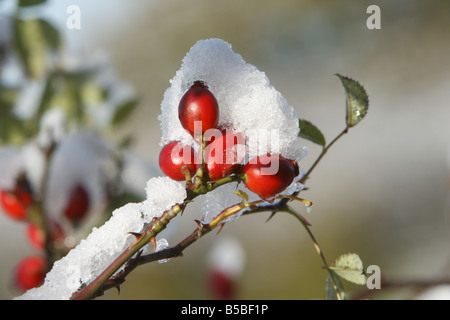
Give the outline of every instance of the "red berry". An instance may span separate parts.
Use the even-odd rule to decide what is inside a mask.
[[[27,228],[27,235],[29,240],[33,247],[39,250],[45,249],[44,248],[44,234],[40,228],[35,224],[29,224]]]
[[[196,81],[187,91],[183,96],[179,104],[178,112],[180,121],[184,129],[186,129],[192,136],[196,137],[208,130],[217,126],[219,117],[219,109],[217,101],[206,85],[200,81]],[[200,122],[201,126],[201,131],[199,123],[196,126],[195,122]]]
[[[39,250],[43,250],[45,246],[44,244],[45,240],[45,236],[42,230],[35,224],[30,223],[27,228],[27,235],[30,242],[33,247]],[[50,222],[48,227],[50,228],[51,240],[54,243],[58,242],[60,243],[64,240],[65,236],[63,231],[60,225],[54,222]]]
[[[231,130],[222,130],[219,136],[212,136],[211,141],[206,146],[204,154],[205,160],[205,168],[210,177],[210,180],[214,181],[220,179],[238,171],[242,168],[245,156],[245,137],[240,133],[235,133]],[[199,154],[197,159],[201,159]],[[200,161],[196,161],[199,163],[200,166]]]
[[[293,166],[294,168],[295,173],[294,177],[299,175],[299,168],[297,162],[296,162],[293,160],[289,160]]]
[[[252,160],[244,166],[243,172],[246,174],[246,179],[245,184],[248,189],[257,194],[263,199],[268,199],[275,196],[287,188],[292,182],[298,171],[298,166],[293,164],[293,162],[279,155],[265,155]]]
[[[27,217],[28,208],[33,202],[31,194],[27,191],[23,189],[18,185],[11,192],[4,190],[0,190],[0,202],[3,209],[6,214],[12,218],[16,220],[25,220]]]
[[[195,156],[193,148],[191,146],[185,145],[178,141],[173,141],[164,146],[161,151],[159,157],[159,165],[163,173],[174,180],[179,181],[185,180],[185,175],[182,169],[185,165],[191,175],[194,175],[196,169],[195,162]]]
[[[35,287],[39,286],[44,282],[46,271],[47,266],[47,262],[45,258],[41,256],[36,255],[27,257],[20,261],[18,265],[14,268],[14,282],[18,289],[25,291]]]
[[[211,294],[214,299],[226,300],[230,300],[234,298],[235,292],[235,282],[230,276],[219,270],[215,269],[209,271],[208,278],[208,282],[209,290]]]
[[[80,222],[86,215],[88,211],[90,204],[90,199],[88,193],[82,185],[77,184],[72,190],[68,201],[64,210],[64,214],[67,219],[72,222],[76,224]]]

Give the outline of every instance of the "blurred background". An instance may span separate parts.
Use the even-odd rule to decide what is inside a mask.
[[[450,193],[450,77],[450,2],[443,0],[376,1],[381,10],[381,30],[369,30],[365,24],[370,15],[365,11],[374,1],[308,1],[288,0],[276,1],[160,0],[142,1],[96,0],[49,0],[41,12],[62,34],[67,50],[88,55],[100,53],[108,56],[117,74],[135,90],[139,100],[138,109],[114,135],[113,140],[130,134],[134,136],[133,152],[154,165],[156,173],[160,134],[158,118],[163,95],[186,53],[198,40],[214,37],[225,39],[247,61],[266,73],[273,86],[280,91],[301,117],[314,123],[330,142],[345,126],[345,93],[335,72],[356,79],[365,87],[370,99],[369,112],[365,119],[332,147],[308,180],[309,190],[300,195],[314,203],[311,214],[301,205],[295,207],[312,223],[312,229],[329,262],[346,252],[358,253],[366,265],[378,265],[383,276],[401,280],[430,280],[450,277],[449,197]],[[112,289],[102,299],[208,299],[207,256],[215,242],[222,237],[233,237],[239,241],[245,254],[245,266],[238,281],[236,299],[325,299],[326,272],[304,228],[290,216],[280,213],[266,223],[269,213],[244,217],[226,225],[218,236],[211,233],[186,250],[184,256],[165,263],[141,266],[130,275],[122,286],[120,295]],[[24,226],[1,215],[0,220],[0,298],[9,299],[18,294],[9,287],[10,272],[17,261],[32,250],[23,235]],[[194,204],[177,220],[173,241],[181,240],[194,229],[199,207]],[[67,7],[75,3],[81,9],[81,30],[70,30],[66,27]],[[380,290],[370,298],[413,299],[416,290]],[[300,166],[307,169],[320,153],[320,147],[301,140],[311,150]],[[0,9],[7,15],[14,1],[0,0]],[[344,287],[351,292],[362,288],[344,281]]]

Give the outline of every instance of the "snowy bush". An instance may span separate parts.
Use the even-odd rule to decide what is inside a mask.
[[[160,117],[162,147],[174,141],[195,151],[196,164],[181,161],[181,169],[172,164],[184,179],[177,181],[168,176],[155,177],[150,165],[138,159],[126,149],[128,138],[117,144],[110,143],[104,133],[124,123],[138,103],[133,91],[117,77],[105,57],[79,57],[63,52],[58,31],[44,19],[24,19],[14,16],[9,21],[15,28],[15,49],[7,53],[8,67],[21,70],[20,77],[0,79],[0,100],[5,106],[4,116],[0,120],[0,182],[3,210],[17,221],[36,224],[40,233],[39,244],[47,266],[37,273],[32,285],[22,283],[23,294],[16,299],[88,299],[97,297],[110,288],[119,287],[137,266],[155,261],[164,262],[181,255],[184,250],[212,230],[222,228],[225,223],[235,222],[240,216],[262,212],[285,212],[296,218],[306,230],[324,264],[328,277],[327,293],[329,298],[345,299],[341,278],[363,285],[365,278],[361,260],[356,254],[342,255],[332,264],[327,263],[305,217],[290,206],[291,200],[303,203],[308,213],[312,203],[299,197],[311,173],[332,145],[365,117],[368,107],[368,97],[363,87],[355,80],[339,75],[346,97],[346,115],[344,130],[328,143],[319,129],[310,122],[300,118],[282,94],[271,85],[266,75],[233,51],[231,44],[219,39],[200,40],[188,51],[162,99]],[[233,283],[241,273],[242,265],[231,260],[244,260],[243,253],[232,240],[223,244],[222,253],[212,254],[211,265],[215,271],[213,280],[231,287],[223,287],[219,294],[229,299]],[[218,114],[210,131],[192,134],[184,127],[180,110],[183,99],[188,93],[193,95],[190,107],[207,103],[201,96],[218,103]],[[185,210],[193,200],[201,204],[201,212],[194,218],[198,227],[174,246],[159,234],[173,225],[169,223]],[[308,152],[301,142],[305,139],[317,144],[323,150],[309,169],[302,168],[302,160]],[[137,196],[140,192],[127,183],[127,178],[147,180],[144,200]],[[216,161],[226,159],[223,155],[211,160],[214,152],[232,153],[232,164]],[[227,135],[243,137],[243,141],[221,146]],[[35,44],[28,31],[34,29],[44,41]],[[56,229],[62,233],[62,243],[53,235]],[[213,179],[213,170],[219,175]]]

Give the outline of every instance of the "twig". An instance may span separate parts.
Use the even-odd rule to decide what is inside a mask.
[[[333,285],[333,287],[336,293],[338,300],[344,300],[344,294],[340,288],[342,288],[340,281],[336,276],[334,272],[330,269],[324,254],[313,233],[310,228],[310,226],[305,219],[290,207],[286,206],[286,208],[282,210],[291,214],[298,219],[306,230],[308,234],[314,245],[316,251],[320,257],[323,263],[324,267],[327,271],[329,275]]]
[[[37,219],[37,224],[39,228],[42,232],[44,240],[44,248],[45,254],[47,261],[47,267],[49,271],[54,262],[59,259],[59,255],[55,251],[52,241],[52,237],[51,226],[48,220],[47,214],[45,210],[45,204],[47,196],[48,181],[49,181],[50,166],[55,149],[56,151],[57,145],[53,140],[47,148],[40,146],[41,150],[44,155],[44,165],[43,172],[39,189],[39,196],[36,204],[37,216],[33,217]]]

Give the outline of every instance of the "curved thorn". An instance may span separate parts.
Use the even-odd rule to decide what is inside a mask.
[[[272,211],[270,215],[265,222],[267,223],[269,220],[273,218],[273,216],[279,211],[273,210],[275,211]]]
[[[217,235],[220,233],[223,228],[225,224],[226,223],[221,223],[219,226],[217,233]]]
[[[197,228],[203,228],[203,223],[200,221],[196,219],[193,221],[197,224]]]
[[[138,239],[142,237],[142,233],[130,232],[127,233],[130,234],[134,236],[135,236],[136,239]]]
[[[128,232],[128,234],[130,234],[134,236],[135,236],[135,241],[129,246],[131,247],[135,245],[137,243],[142,239],[143,235],[142,233]]]
[[[150,242],[153,244],[153,252],[157,251],[156,250],[157,245],[155,237],[154,236],[150,238],[149,241]]]

